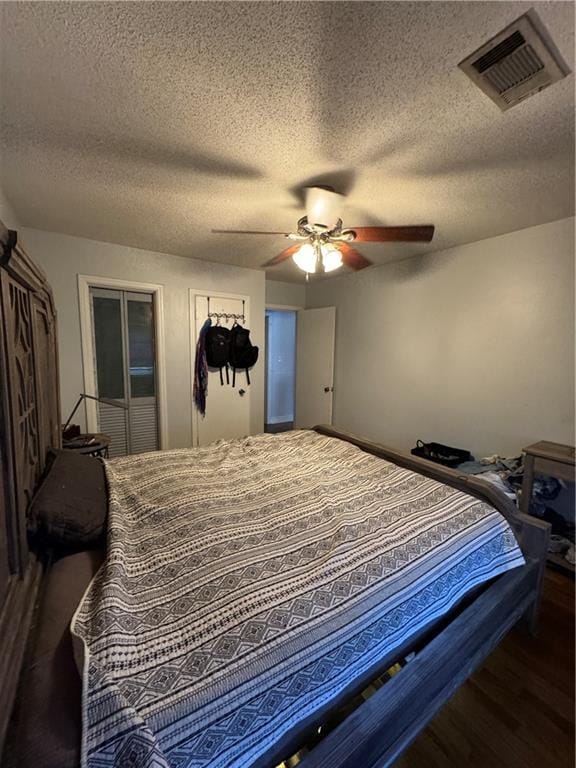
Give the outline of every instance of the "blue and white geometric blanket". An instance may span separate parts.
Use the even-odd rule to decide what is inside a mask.
[[[513,533],[502,516],[489,505],[449,487],[361,451],[353,445],[309,431],[296,431],[279,435],[262,435],[195,448],[119,458],[106,463],[110,500],[107,560],[85,595],[71,627],[84,646],[83,727],[82,764],[87,767],[131,766],[135,768],[248,768],[294,726],[325,705],[396,646],[448,610],[473,587],[524,562]]]

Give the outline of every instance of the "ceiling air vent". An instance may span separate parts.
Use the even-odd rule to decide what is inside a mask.
[[[528,13],[522,16],[460,63],[459,67],[504,111],[537,92],[565,77],[570,71],[535,12],[532,8]]]

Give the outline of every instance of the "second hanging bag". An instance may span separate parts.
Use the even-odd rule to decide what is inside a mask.
[[[209,327],[206,333],[205,344],[206,363],[208,367],[219,369],[221,385],[224,385],[223,374],[223,368],[226,372],[226,383],[229,384],[228,368],[230,352],[230,343],[231,331],[226,326],[217,325]]]
[[[236,323],[230,331],[229,342],[229,354],[228,361],[232,369],[232,386],[235,387],[236,374],[236,370],[245,369],[248,386],[250,382],[249,370],[257,361],[259,352],[259,348],[251,343],[249,329],[243,327]]]

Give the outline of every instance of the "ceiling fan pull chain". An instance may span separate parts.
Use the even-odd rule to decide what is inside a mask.
[[[315,271],[319,273],[324,272],[324,267],[322,249],[321,242],[319,238],[315,238],[314,245],[316,256],[316,264]]]

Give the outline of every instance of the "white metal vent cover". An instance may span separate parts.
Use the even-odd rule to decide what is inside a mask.
[[[531,9],[474,52],[458,65],[503,111],[565,77],[570,71],[557,48],[533,9]]]

